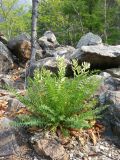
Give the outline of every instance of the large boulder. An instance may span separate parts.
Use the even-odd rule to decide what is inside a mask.
[[[47,69],[56,74],[58,73],[57,58],[58,57],[48,57],[43,59],[42,59],[38,61],[37,61],[29,67],[28,68],[26,74],[27,75],[33,77],[34,73],[34,70],[38,68],[41,69],[43,67]],[[64,62],[65,60],[66,70],[66,76],[72,76],[73,74],[72,70],[71,69],[71,62],[67,59],[65,57]]]
[[[31,38],[29,34],[23,33],[22,34],[10,40],[7,45],[8,47],[12,52],[18,59],[19,62],[25,63],[30,59],[31,55]],[[37,42],[36,44],[36,55],[37,59],[40,59],[42,56],[42,50],[38,44]]]
[[[55,48],[51,50],[52,49],[47,49],[45,52],[44,56],[47,57],[55,57],[60,56],[60,57],[64,56],[65,58],[69,59],[71,55],[75,50],[75,48],[70,46],[62,46]]]
[[[52,54],[56,57],[59,56],[64,56],[64,57],[69,59],[70,55],[75,51],[75,48],[70,46],[65,46],[63,47],[58,47],[54,50]]]
[[[11,50],[15,47],[17,43],[25,40],[28,41],[30,41],[31,38],[29,34],[25,33],[23,33],[19,35],[14,38],[12,38],[12,39],[8,41],[8,46]]]
[[[3,73],[7,72],[8,71],[13,68],[13,62],[11,53],[5,45],[1,42],[0,43],[0,74]]]
[[[102,44],[102,40],[100,36],[99,38],[99,36],[94,34],[90,32],[86,34],[87,35],[82,36],[77,45],[76,48],[81,48],[83,46],[95,45]]]
[[[56,38],[54,34],[55,33],[53,33],[50,31],[46,31],[43,36],[38,39],[38,42],[39,44],[42,48],[44,50],[49,49],[47,48],[53,49],[58,46],[59,46],[59,43],[58,43]]]
[[[25,128],[23,127],[16,127],[12,124],[14,121],[10,119],[5,117],[1,117],[0,120],[0,159],[3,160],[21,160],[19,159],[28,160],[33,160],[38,159],[36,158],[42,159],[42,157],[38,156],[37,155],[30,147],[32,147],[28,145],[29,141],[29,136]]]
[[[82,46],[81,49],[77,49],[72,55],[71,58],[76,58],[81,62],[85,61],[91,63],[91,67],[94,68],[106,69],[114,67],[116,67],[120,66],[120,45],[115,46],[105,45],[94,45],[92,46]]]
[[[105,104],[114,104],[115,106],[116,102],[118,104],[120,103],[120,99],[119,99],[120,97],[117,95],[119,95],[120,85],[120,79],[115,77],[112,77],[112,75],[106,72],[102,72],[99,76],[102,78],[102,82],[100,94],[100,103]]]
[[[113,72],[112,74],[105,72],[103,72],[99,75],[102,77],[103,81],[103,83],[101,87],[101,92],[99,96],[100,102],[100,103],[108,106],[109,120],[109,121],[111,125],[112,130],[113,128],[114,133],[120,137],[120,78],[116,78],[116,74],[115,76],[115,78]],[[108,71],[107,69],[106,71]]]

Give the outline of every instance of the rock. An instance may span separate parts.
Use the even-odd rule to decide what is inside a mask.
[[[118,96],[113,94],[117,94],[118,90],[119,92],[120,84],[120,79],[112,77],[111,74],[110,74],[106,72],[102,72],[99,76],[101,76],[102,80],[102,84],[98,94],[99,95],[99,99],[101,104],[110,104],[115,102],[115,101],[114,97]]]
[[[112,69],[107,69],[106,72],[110,73],[113,77],[120,78],[120,68],[110,68]]]
[[[58,43],[56,38],[53,32],[49,31],[46,31],[44,34],[45,37],[47,37],[47,40],[55,45],[59,45],[59,43]]]
[[[58,47],[53,50],[49,50],[50,53],[47,53],[51,55],[49,56],[55,56],[53,57],[61,56],[59,57],[63,56],[68,59],[69,59],[69,58],[71,55],[75,50],[75,48],[70,46],[60,46],[62,47]]]
[[[12,128],[10,124],[11,122],[11,120],[7,118],[3,118],[1,119],[0,120],[0,157],[8,156],[13,155],[16,151],[17,153],[18,145],[16,141],[14,130],[13,126]]]
[[[106,69],[114,67],[118,67],[120,64],[120,45],[114,46],[99,45],[96,45],[92,46],[82,46],[81,49],[77,49],[72,55],[71,58],[77,58],[79,60],[79,64],[80,63],[85,61],[90,63],[92,68]]]
[[[110,109],[111,113],[111,115],[115,116],[114,117],[117,121],[120,120],[120,114],[117,113],[120,113],[120,104],[115,104],[117,105],[111,105],[109,109]]]
[[[23,79],[21,78],[19,78],[15,80],[12,79],[10,75],[7,75],[3,74],[5,75],[0,75],[0,86],[3,88],[7,87],[7,86],[11,88],[22,90],[25,89],[25,84]]]
[[[107,90],[115,91],[116,90],[120,90],[120,79],[113,76],[113,74],[107,73],[107,70],[106,70],[100,74],[100,76],[103,78],[104,82],[105,87],[106,85]]]
[[[41,155],[43,155],[47,157],[49,157],[53,160],[68,160],[69,158],[69,157],[65,150],[63,146],[55,140],[53,138],[52,140],[48,139],[41,139],[37,141],[36,140],[34,147],[37,153]]]
[[[52,57],[63,56],[68,59],[69,59],[71,55],[75,50],[75,48],[70,46],[62,46],[52,49],[46,49],[44,53],[44,57],[46,58],[47,57]]]
[[[13,61],[11,53],[7,48],[1,41],[0,43],[0,74],[3,73],[7,72],[8,71],[13,68]]]
[[[25,33],[20,34],[19,36],[17,36],[14,38],[8,41],[8,47],[11,49],[13,49],[16,44],[20,41],[25,41],[23,40],[30,41],[31,38],[29,34]]]
[[[119,136],[120,139],[120,103],[118,104],[116,104],[110,105],[109,110],[110,116],[111,114],[110,121],[112,130],[115,135]],[[120,96],[119,97],[120,99]]]
[[[25,63],[30,59],[31,55],[31,38],[29,34],[24,33],[10,40],[7,45],[8,45],[8,47],[12,52],[18,59],[19,62]],[[36,44],[36,55],[37,59],[41,58],[42,56],[42,50],[39,46],[37,42]]]
[[[4,35],[0,35],[0,40],[3,44],[7,45],[8,41],[6,37]]]
[[[53,49],[54,48],[54,44],[48,41],[47,39],[48,38],[44,36],[38,39],[38,41],[39,45],[44,49],[49,48]]]
[[[115,81],[113,77],[112,76],[108,76],[110,77],[104,78],[104,84],[106,88],[107,92],[109,89],[111,91],[115,91],[117,86]]]
[[[47,69],[48,69],[53,72],[56,73],[57,73],[58,70],[56,66],[56,59],[53,57],[50,57],[42,59],[38,61],[37,60],[35,64],[31,64],[33,65],[29,67],[28,68],[26,72],[26,75],[33,76],[34,70],[37,68],[41,69],[43,66]]]
[[[29,35],[25,33],[22,34],[14,38],[7,42],[9,43],[7,44],[9,49],[11,50],[13,54],[17,57],[20,62],[25,62],[29,59],[30,59],[31,52],[31,48],[30,39],[31,39]]]
[[[6,86],[13,87],[14,81],[7,78],[3,78],[0,80],[0,84],[3,88],[4,87]]]
[[[113,76],[115,87],[116,85],[116,91],[120,91],[120,78],[114,78]]]
[[[120,138],[120,78],[115,78],[118,77],[119,77],[119,71],[120,70],[116,68],[116,69],[109,69],[105,70],[109,72],[110,73],[104,72],[103,71],[100,75],[103,77],[103,81],[101,93],[99,96],[100,103],[103,104],[107,105],[108,106],[109,114],[109,121],[111,125],[112,131],[113,129],[114,134],[118,135]],[[116,70],[117,70],[118,72],[117,72],[118,74],[116,75]]]
[[[111,74],[108,73],[104,71],[105,72],[101,72],[100,75],[100,76],[104,78],[104,79],[107,78],[111,77]]]
[[[8,102],[7,112],[11,113],[9,112],[15,112],[13,113],[18,112],[19,109],[20,111],[20,109],[25,107],[20,101],[14,98],[10,98],[8,101]]]
[[[58,46],[59,46],[59,44],[56,39],[55,35],[50,31],[46,31],[44,34],[44,36],[38,39],[38,42],[39,44],[42,48],[44,50],[49,49],[47,48],[53,49]]]
[[[36,61],[36,63],[32,65],[32,66],[27,69],[27,73],[25,74],[32,76],[33,76],[33,75],[35,68],[37,68],[42,69],[40,68],[44,67],[52,72],[56,74],[58,73],[57,60],[57,58],[55,57],[49,57],[42,59],[38,61]],[[70,68],[71,64],[70,61],[66,59],[65,58],[66,70],[66,75],[69,76],[72,74],[71,67]]]
[[[0,159],[3,160],[32,160],[36,157],[38,157],[38,159],[42,160],[42,157],[37,156],[37,154],[32,150],[28,144],[28,140],[29,138],[28,134],[25,129],[20,127],[18,128],[12,126],[11,124],[13,121],[5,117],[0,119]],[[45,160],[44,158],[43,160]]]
[[[42,48],[37,45],[36,50],[36,60],[40,60],[40,59],[44,58],[44,53],[42,49],[40,49]]]
[[[87,35],[82,36],[77,45],[76,48],[81,48],[83,46],[95,45],[102,44],[102,40],[99,36],[94,34],[90,32],[86,34]]]
[[[108,91],[107,98],[108,100],[107,101],[115,105],[116,107],[116,105],[120,105],[120,91]],[[120,116],[120,113],[118,113],[119,114]]]

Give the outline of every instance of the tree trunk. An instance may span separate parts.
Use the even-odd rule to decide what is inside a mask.
[[[36,54],[36,48],[37,34],[37,16],[38,2],[40,1],[36,0],[32,0],[32,18],[31,33],[31,58],[29,64],[26,64],[25,80],[25,88],[27,88],[28,84],[27,79],[32,73],[34,71],[34,67]],[[28,66],[28,71],[27,69]]]
[[[32,23],[31,38],[31,57],[30,64],[33,64],[35,61],[36,51],[36,47],[37,33],[37,14],[38,4],[38,0],[32,0]]]
[[[104,31],[105,41],[107,44],[107,0],[104,0]]]

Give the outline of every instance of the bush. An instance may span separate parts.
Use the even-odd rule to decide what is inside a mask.
[[[27,95],[23,96],[18,95],[18,97],[22,103],[24,103],[28,108],[31,113],[32,114],[22,115],[19,116],[21,121],[19,124],[27,126],[38,126],[42,128],[50,129],[54,129],[55,132],[58,127],[64,130],[65,129],[75,128],[76,129],[83,128],[87,128],[91,127],[90,122],[89,124],[90,121],[95,119],[98,111],[95,107],[97,103],[97,101],[94,95],[95,92],[99,86],[100,82],[100,80],[95,76],[91,74],[90,76],[89,71],[89,67],[91,66],[87,63],[83,63],[82,66],[78,66],[77,62],[73,60],[73,64],[74,78],[70,78],[64,77],[65,73],[65,66],[64,62],[62,58],[58,58],[58,69],[59,67],[58,75],[56,75],[52,73],[44,68],[43,67],[40,71],[36,69],[34,79],[29,79],[29,85],[27,89],[26,94]]]

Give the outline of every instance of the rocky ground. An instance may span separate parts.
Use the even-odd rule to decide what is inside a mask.
[[[22,128],[13,127],[13,125],[11,125],[11,123],[15,117],[14,115],[22,108],[20,107],[24,107],[12,94],[4,89],[2,89],[4,85],[5,84],[19,88],[22,92],[24,88],[24,85],[22,79],[21,80],[15,79],[19,77],[17,77],[17,72],[15,76],[12,71],[12,74],[10,75],[1,75],[1,84],[2,88],[0,90],[0,159],[3,160],[31,160],[42,159],[42,157],[39,157],[32,148],[32,147],[29,143],[29,135],[26,131],[26,129]]]
[[[32,132],[27,132],[25,128],[21,128],[11,127],[10,123],[13,119],[14,115],[20,112],[24,111],[24,105],[19,102],[12,94],[5,90],[1,88],[0,91],[0,122],[0,159],[3,160],[46,160],[51,158],[46,158],[46,155],[50,155],[54,159],[60,159],[61,156],[63,160],[71,159],[70,160],[120,160],[120,140],[117,136],[113,135],[109,121],[109,116],[107,112],[105,118],[102,122],[105,127],[105,131],[98,136],[97,135],[95,146],[93,142],[89,141],[91,137],[89,138],[89,134],[86,133],[86,136],[81,136],[76,133],[72,136],[70,142],[69,140],[64,143],[64,141],[59,140],[59,137],[54,136],[49,133],[47,135],[42,132],[38,130]],[[20,69],[12,71],[9,75],[1,75],[1,85],[8,84],[17,88],[19,92],[24,92],[25,85],[24,80],[19,75],[23,75],[24,69]]]
[[[58,160],[120,160],[120,67],[120,46],[111,46],[103,44],[102,40],[99,36],[89,33],[83,36],[78,43],[76,48],[69,46],[61,46],[57,41],[55,36],[52,32],[48,31],[43,35],[45,36],[39,38],[36,47],[36,63],[29,69],[29,62],[26,69],[25,67],[30,58],[31,52],[30,36],[27,34],[22,34],[8,41],[4,37],[0,37],[0,160],[45,160],[49,159]],[[30,129],[13,127],[10,123],[16,120],[15,118],[17,114],[23,113],[27,112],[25,106],[12,95],[10,90],[9,92],[5,89],[5,85],[9,86],[16,89],[18,93],[24,94],[26,81],[25,80],[25,75],[33,75],[34,69],[36,68],[40,68],[43,66],[55,73],[57,72],[56,59],[57,56],[64,56],[66,64],[66,76],[72,76],[71,65],[71,59],[76,58],[80,64],[84,61],[91,62],[91,69],[99,69],[103,71],[97,76],[103,79],[100,90],[96,94],[99,98],[100,103],[107,105],[107,109],[101,122],[95,124],[93,128],[89,130],[77,132],[75,131],[71,133],[71,137],[64,139],[48,132],[45,132],[34,128]]]

